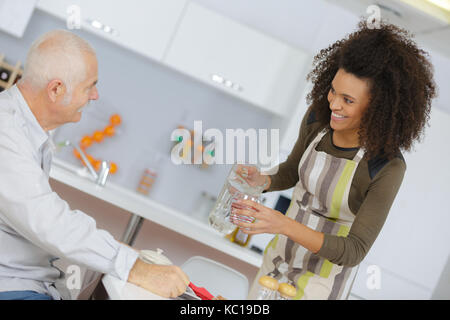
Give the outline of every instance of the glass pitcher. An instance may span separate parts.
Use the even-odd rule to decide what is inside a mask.
[[[236,226],[230,219],[231,213],[231,206],[233,202],[242,199],[247,199],[260,203],[260,196],[263,190],[264,186],[250,186],[242,176],[237,173],[237,169],[241,166],[250,167],[257,167],[253,165],[241,165],[235,164],[231,169],[223,187],[209,216],[209,224],[216,230],[226,235],[231,233],[235,230]],[[245,220],[243,216],[241,220]]]

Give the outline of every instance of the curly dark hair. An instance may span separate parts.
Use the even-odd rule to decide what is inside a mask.
[[[317,120],[325,126],[329,125],[331,113],[327,96],[333,79],[337,72],[341,68],[361,79],[369,79],[370,88],[370,100],[369,105],[362,118],[359,133],[360,144],[366,151],[366,155],[369,159],[381,155],[391,159],[399,154],[401,150],[410,151],[415,140],[420,141],[430,117],[431,103],[436,94],[436,90],[433,75],[433,67],[428,58],[428,53],[418,48],[415,42],[411,40],[412,35],[407,31],[394,25],[382,21],[379,28],[370,28],[365,21],[360,21],[357,30],[319,52],[314,58],[313,69],[307,76],[307,80],[311,80],[313,87],[307,98],[308,103],[314,111]]]

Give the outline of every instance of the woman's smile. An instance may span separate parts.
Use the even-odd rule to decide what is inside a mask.
[[[331,115],[331,120],[333,121],[337,121],[337,122],[346,120],[348,117],[343,115],[337,114],[339,113],[332,112]]]

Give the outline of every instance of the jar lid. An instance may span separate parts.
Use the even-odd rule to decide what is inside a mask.
[[[141,250],[139,256],[139,258],[145,262],[153,264],[166,265],[172,265],[172,262],[164,255],[163,254],[163,250],[158,248],[157,251],[149,250]]]
[[[297,293],[297,291],[295,287],[287,283],[281,283],[279,286],[278,290],[280,294],[286,296],[290,297],[294,297]]]
[[[265,275],[266,276],[262,276],[259,280],[259,284],[272,290],[277,290],[278,288],[278,281],[272,277]]]

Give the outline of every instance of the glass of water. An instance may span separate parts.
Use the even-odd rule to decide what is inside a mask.
[[[241,175],[237,174],[237,170],[240,165],[234,165],[231,170],[212,210],[209,216],[209,224],[216,230],[226,235],[231,233],[235,230],[236,226],[232,221],[232,218],[247,222],[253,222],[252,218],[241,216],[237,216],[231,217],[231,207],[232,203],[238,200],[243,199],[251,200],[259,203],[261,194],[264,189],[260,186],[250,186]]]

